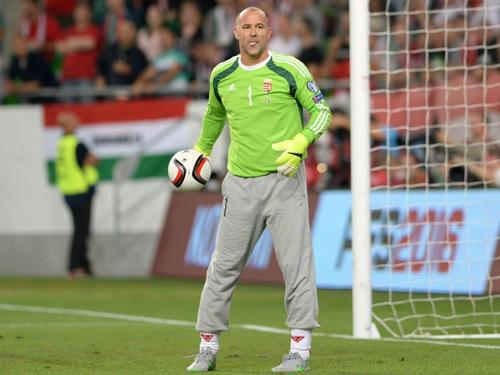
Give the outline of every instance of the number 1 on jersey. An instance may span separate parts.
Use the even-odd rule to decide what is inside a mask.
[[[253,102],[252,104],[252,86],[248,86],[248,94],[249,106],[252,106]]]

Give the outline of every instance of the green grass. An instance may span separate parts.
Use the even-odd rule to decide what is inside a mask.
[[[100,318],[55,314],[6,311],[0,309],[0,374],[149,374],[183,374],[192,359],[184,357],[197,351],[198,337],[193,327],[174,326]],[[118,280],[108,279],[82,280],[1,278],[0,283],[0,304],[11,304],[89,310],[194,322],[202,283],[197,281],[159,280]],[[312,374],[498,374],[500,370],[498,358],[500,351],[468,347],[442,346],[401,341],[355,340],[327,337],[315,337],[313,341]],[[288,351],[289,339],[286,335],[257,332],[235,327],[240,324],[256,324],[286,329],[284,323],[283,291],[281,287],[242,284],[237,287],[231,312],[231,323],[235,326],[222,336],[216,374],[266,374],[279,362],[281,355]],[[351,334],[351,296],[349,292],[319,290],[321,328],[314,332],[344,334]],[[500,340],[461,340],[465,342],[500,346]]]

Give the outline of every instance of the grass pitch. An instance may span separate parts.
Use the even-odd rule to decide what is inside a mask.
[[[84,280],[1,278],[0,283],[0,374],[79,374],[183,374],[193,358],[184,358],[197,352],[199,339],[192,325],[168,325],[165,319],[194,322],[202,283],[197,281],[159,280],[126,280],[106,279]],[[355,340],[339,337],[317,336],[313,338],[312,374],[500,374],[500,340],[446,341],[442,346],[424,342],[371,340]],[[244,324],[260,325],[286,330],[282,288],[274,286],[241,285],[236,289],[231,312],[231,330],[221,336],[221,350],[218,355],[216,374],[267,374],[289,348],[288,334],[262,332],[243,328]],[[321,328],[314,333],[349,335],[351,331],[351,296],[349,292],[319,290]],[[35,306],[40,309],[29,312],[15,306]],[[482,345],[485,347],[457,346],[464,343]],[[39,308],[55,308],[47,311]]]

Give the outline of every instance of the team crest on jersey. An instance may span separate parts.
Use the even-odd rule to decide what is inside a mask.
[[[307,83],[307,87],[311,92],[316,93],[320,91],[318,86],[317,85],[314,81],[308,81]]]
[[[272,88],[272,80],[267,78],[267,79],[264,80],[263,85],[263,90],[265,94],[269,94],[271,92]]]

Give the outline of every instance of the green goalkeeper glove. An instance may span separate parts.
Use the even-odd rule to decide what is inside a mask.
[[[284,176],[293,176],[295,175],[302,160],[306,154],[307,147],[309,146],[309,141],[301,132],[292,139],[272,144],[273,151],[285,151],[277,158],[276,162],[278,166],[277,171]]]

